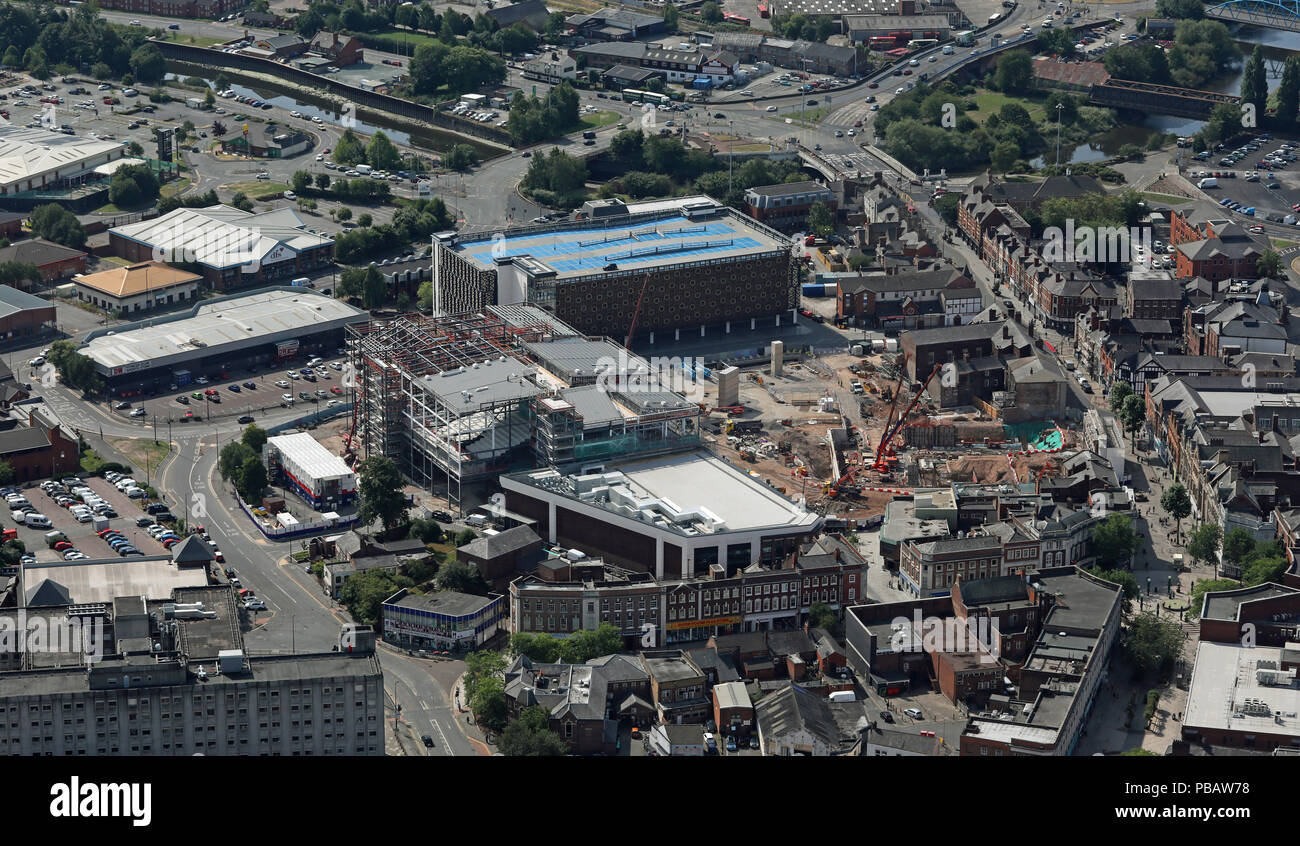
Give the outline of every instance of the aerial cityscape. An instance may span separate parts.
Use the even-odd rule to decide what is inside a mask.
[[[399,2],[395,0],[0,0],[0,493],[7,499],[0,562],[0,753],[25,756],[752,757],[1300,757],[1300,369],[1300,23],[1298,0],[559,0]],[[53,792],[52,816],[89,814],[76,779]]]

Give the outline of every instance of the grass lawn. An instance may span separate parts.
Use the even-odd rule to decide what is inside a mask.
[[[162,185],[161,196],[166,197],[172,196],[187,189],[192,184],[192,180],[188,177]]]
[[[998,112],[1005,105],[1009,103],[1015,103],[1025,108],[1029,113],[1031,120],[1037,122],[1045,119],[1046,111],[1042,104],[1033,101],[1022,97],[1012,97],[999,92],[987,91],[982,91],[973,97],[979,109],[974,112],[965,112],[975,121],[981,124],[985,122],[989,116]]]
[[[165,36],[165,40],[202,47],[210,47],[214,45],[224,43],[227,39],[187,34],[183,32],[168,30]]]
[[[151,474],[166,457],[170,451],[170,444],[163,440],[156,444],[151,438],[136,439],[132,438],[111,438],[107,441],[129,461],[134,471],[143,475],[147,466]]]
[[[584,129],[596,129],[614,124],[620,121],[623,116],[617,112],[606,110],[602,110],[593,113],[589,113],[581,117],[580,122]]]
[[[282,193],[290,189],[290,185],[269,181],[235,182],[221,187],[236,193],[242,192],[250,198],[255,200],[259,200]]]
[[[1276,238],[1270,238],[1270,241],[1273,246],[1279,249],[1284,249],[1295,246],[1297,242],[1293,241]]]
[[[139,211],[146,209],[153,205],[152,201],[132,207],[119,207],[111,203],[106,204],[93,210],[92,214],[105,214],[128,213]]]
[[[1152,201],[1173,206],[1191,202],[1191,198],[1150,192],[1143,192],[1141,196]]]
[[[764,115],[767,119],[785,123],[788,118],[792,125],[802,126],[815,129],[830,111],[828,107],[819,106],[802,111],[793,111],[780,115]]]

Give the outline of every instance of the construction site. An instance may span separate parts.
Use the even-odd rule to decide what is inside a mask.
[[[777,362],[778,349],[767,366],[740,373],[738,398],[704,393],[718,405],[705,417],[705,429],[717,451],[785,494],[805,499],[809,508],[827,516],[829,525],[870,526],[891,499],[910,495],[913,488],[943,487],[953,483],[1033,483],[1062,471],[1056,453],[1076,446],[1077,435],[1048,420],[1009,425],[985,417],[976,408],[938,409],[927,389],[940,372],[940,366],[920,382],[908,382],[905,353],[871,350],[869,343],[862,354],[846,354]]]
[[[610,338],[584,336],[537,306],[509,305],[453,316],[410,315],[349,327],[347,345],[356,394],[343,451],[350,461],[376,455],[388,456],[417,484],[459,508],[464,503],[466,484],[494,481],[499,474],[539,466],[598,461],[614,457],[638,457],[692,448],[699,443],[700,406],[657,383],[647,364]]]

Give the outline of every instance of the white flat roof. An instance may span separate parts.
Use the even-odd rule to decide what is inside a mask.
[[[272,437],[268,439],[268,444],[277,450],[298,469],[309,474],[316,480],[341,479],[353,476],[353,472],[341,458],[330,452],[309,433],[303,432],[292,434]]]
[[[1257,671],[1266,669],[1259,662],[1271,662],[1274,669],[1281,666],[1282,647],[1247,647],[1203,641],[1198,646],[1183,724],[1187,727],[1248,732],[1272,735],[1285,735],[1300,738],[1300,688],[1294,683],[1285,686],[1262,683]],[[1267,716],[1263,713],[1265,706],[1269,712]],[[1280,719],[1274,716],[1281,711]]]
[[[66,587],[73,603],[111,603],[116,597],[137,595],[152,599],[170,598],[175,587],[202,587],[207,585],[206,569],[202,567],[177,567],[168,555],[164,558],[132,558],[77,562],[45,562],[24,567],[24,590],[31,591],[47,578]]]
[[[298,337],[305,330],[320,331],[324,323],[337,322],[341,325],[368,320],[369,314],[343,302],[303,288],[266,290],[245,296],[211,301],[201,304],[188,316],[91,338],[78,352],[93,359],[105,373],[117,368],[144,370],[170,357],[195,358],[222,351],[225,347]]]
[[[195,262],[217,268],[249,266],[255,270],[261,266],[292,259],[297,252],[333,243],[331,235],[312,233],[292,208],[281,208],[255,215],[223,204],[202,208],[179,208],[159,218],[113,228],[110,233],[153,248],[155,260],[176,264]]]

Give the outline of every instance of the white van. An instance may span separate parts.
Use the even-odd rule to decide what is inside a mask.
[[[354,169],[360,174],[364,175],[368,175],[372,173],[374,169],[370,166],[365,164],[357,164]]]
[[[852,702],[856,701],[856,695],[854,691],[836,691],[830,693],[828,697],[829,701],[834,702]]]
[[[25,524],[31,528],[50,528],[52,524],[50,520],[45,515],[37,513],[26,514]]]
[[[942,49],[942,53],[945,55],[951,55],[954,53],[954,49],[952,45],[945,45]]]
[[[1218,178],[1210,177],[1199,179],[1197,187],[1201,189],[1211,189],[1218,188]]]
[[[488,519],[484,515],[476,514],[472,514],[465,518],[465,524],[476,527],[485,527],[488,523]]]

